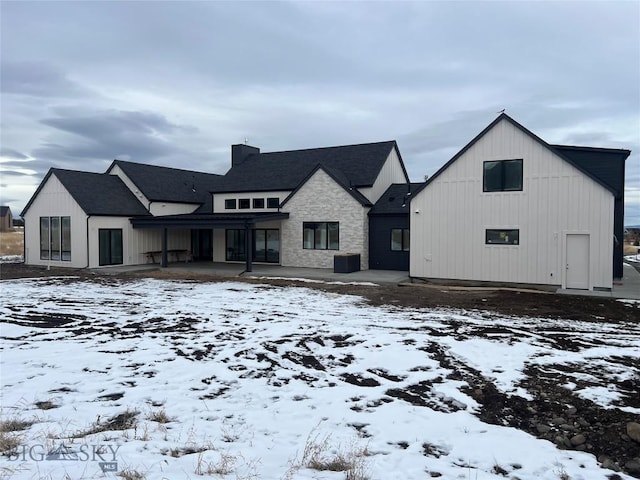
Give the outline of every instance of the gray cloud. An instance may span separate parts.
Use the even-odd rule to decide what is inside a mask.
[[[266,151],[396,139],[411,176],[417,180],[435,171],[478,133],[504,108],[518,121],[550,143],[568,143],[633,149],[627,164],[627,184],[640,189],[640,24],[640,3],[615,1],[611,2],[141,2],[4,2],[2,19],[2,144],[36,158],[28,167],[42,173],[50,166],[101,171],[117,155],[134,160],[218,172],[228,169],[230,145],[246,138]],[[640,202],[630,201],[629,214],[640,213]]]
[[[0,147],[0,157],[11,159],[20,160],[26,159],[30,158],[26,155],[13,149],[6,147],[2,146],[4,147]]]
[[[196,133],[197,128],[173,124],[161,115],[149,112],[102,110],[89,110],[74,108],[56,108],[55,112],[58,116],[41,120],[43,124],[64,133],[64,142],[44,142],[30,153],[34,157],[56,161],[60,164],[70,167],[77,167],[78,161],[101,160],[118,158],[139,161],[157,161],[163,157],[185,152],[171,136],[177,133],[184,134]]]
[[[18,94],[39,97],[81,97],[94,95],[90,90],[73,81],[69,80],[61,70],[49,64],[42,62],[3,62],[0,69],[0,90],[6,94]]]

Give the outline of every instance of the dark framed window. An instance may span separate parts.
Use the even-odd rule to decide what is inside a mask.
[[[226,199],[225,202],[225,209],[236,209],[236,199]]]
[[[123,264],[123,240],[122,229],[99,229],[99,265],[103,266],[108,265],[116,265]]]
[[[515,160],[485,161],[483,164],[483,192],[489,192],[512,191],[523,191],[523,159],[513,159]]]
[[[279,198],[277,197],[271,197],[267,198],[267,208],[279,208]]]
[[[303,248],[306,249],[333,250],[339,250],[339,222],[303,222]]]
[[[50,259],[50,255],[49,251],[50,241],[49,217],[40,217],[40,259]]]
[[[62,217],[57,216],[53,217],[40,217],[40,258],[44,260],[67,261],[71,261],[71,228],[70,217],[66,216]]]
[[[510,229],[506,230],[496,229],[486,229],[485,244],[498,245],[519,245],[519,229]]]
[[[277,263],[279,262],[279,249],[280,245],[278,229],[255,229],[253,232],[253,259],[258,262]]]
[[[238,204],[239,209],[249,209],[250,207],[250,199],[244,198],[246,199],[239,199]]]
[[[409,229],[391,229],[391,251],[409,251]]]
[[[253,241],[252,248],[253,260],[258,262],[275,263],[279,263],[279,252],[280,246],[279,233],[279,229],[254,229],[252,232]],[[226,261],[246,261],[246,233],[244,229],[226,229]]]
[[[265,204],[265,202],[264,198],[254,198],[253,201],[253,208],[256,209],[263,209]]]
[[[226,255],[225,257],[227,261],[246,261],[246,238],[244,229],[226,229]]]
[[[71,261],[71,232],[70,217],[66,217],[61,217],[61,233],[62,261]]]

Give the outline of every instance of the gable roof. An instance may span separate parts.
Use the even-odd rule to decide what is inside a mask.
[[[424,181],[419,183],[405,183],[391,184],[371,209],[368,215],[389,215],[408,214],[410,198],[415,190],[423,185]]]
[[[363,206],[372,206],[371,202],[352,185],[350,185],[346,176],[341,172],[326,166],[318,164],[313,169],[285,199],[279,207],[283,207],[290,199],[294,197],[297,193],[317,171],[322,170],[357,201]]]
[[[215,191],[220,193],[248,191],[264,191],[295,190],[319,164],[327,171],[340,172],[349,187],[372,187],[392,149],[396,149],[397,155],[401,158],[395,141],[380,142],[277,152],[251,154],[241,163],[232,167],[224,177],[223,184]]]
[[[119,216],[150,215],[147,210],[126,186],[119,177],[113,175],[51,168],[48,172],[38,188],[25,207],[21,214],[23,217],[52,174],[54,174],[87,215],[108,216]]]
[[[107,170],[107,174],[117,165],[140,190],[149,201],[158,201],[200,204],[210,203],[210,192],[218,186],[223,176],[214,174],[193,171],[118,160],[114,160]]]
[[[502,120],[506,120],[522,132],[544,147],[548,149],[565,161],[572,165],[599,184],[616,195],[617,189],[598,176],[599,169],[589,169],[580,164],[584,162],[576,161],[578,154],[574,154],[558,145],[551,145],[546,142],[505,113],[501,113],[498,117],[485,128],[446,163],[419,188],[414,194],[415,195],[425,188],[487,133]],[[626,152],[626,156],[630,155],[630,150],[602,149],[586,147],[565,147],[570,149],[613,150],[621,152]]]
[[[0,206],[0,217],[6,217],[9,212],[10,214],[10,210],[9,206]]]

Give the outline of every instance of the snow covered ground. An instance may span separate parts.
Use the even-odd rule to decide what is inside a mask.
[[[633,374],[611,359],[639,355],[640,325],[504,317],[484,312],[371,307],[358,298],[299,287],[155,280],[76,282],[61,278],[2,281],[2,355],[1,360],[2,420],[26,421],[26,429],[17,432],[17,454],[0,458],[0,478],[117,478],[109,470],[149,479],[190,479],[205,475],[229,479],[420,479],[431,478],[490,479],[494,478],[545,479],[604,479],[612,471],[601,469],[592,454],[557,449],[553,444],[513,428],[482,423],[474,414],[477,402],[459,389],[466,384],[452,373],[451,361],[471,367],[491,379],[501,391],[528,396],[519,384],[526,364],[583,366],[576,368],[576,393],[609,408],[622,396],[605,378],[625,378]],[[582,347],[572,352],[561,348],[553,334],[571,327],[565,336]],[[423,390],[418,402],[409,403],[397,393],[419,384]],[[349,473],[317,469],[340,461],[352,469]],[[588,387],[577,387],[579,378],[589,370],[597,371]],[[443,362],[435,351],[445,352],[450,362]],[[628,412],[640,414],[640,408],[625,407]]]

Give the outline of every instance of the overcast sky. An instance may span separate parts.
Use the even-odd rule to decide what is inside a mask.
[[[632,149],[626,168],[626,225],[640,224],[640,1],[610,2],[228,2],[38,2],[1,0],[1,203],[18,215],[50,166],[103,172],[114,158],[224,174],[230,166],[230,145],[246,141],[268,152],[396,139],[412,180],[420,181],[437,170],[503,110],[547,142]]]

